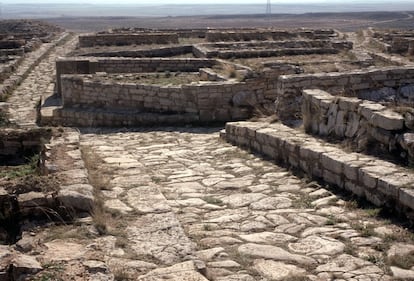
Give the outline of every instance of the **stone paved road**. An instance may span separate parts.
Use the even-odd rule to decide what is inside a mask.
[[[31,127],[35,126],[36,120],[36,107],[42,97],[49,96],[53,94],[55,83],[55,74],[56,70],[55,66],[55,62],[58,57],[63,56],[73,50],[77,41],[77,37],[69,36],[69,40],[62,45],[56,47],[33,69],[25,80],[15,89],[13,93],[7,101],[10,105],[9,114],[11,116],[10,120],[16,124],[23,127]],[[37,54],[29,54],[28,62],[22,64],[29,63],[31,59],[34,59]],[[53,43],[51,43],[42,45],[42,48],[46,48]]]
[[[355,202],[343,200],[315,182],[305,182],[278,166],[230,145],[219,139],[217,129],[178,129],[149,131],[83,134],[81,144],[85,155],[99,155],[101,160],[95,163],[101,176],[108,179],[102,191],[104,205],[113,214],[118,216],[114,227],[123,238],[123,243],[118,243],[106,254],[107,263],[119,265],[119,260],[127,256],[128,262],[138,262],[142,265],[128,273],[133,280],[139,276],[144,280],[162,280],[156,272],[161,268],[189,261],[194,261],[190,280],[205,280],[195,269],[201,270],[209,280],[231,281],[238,280],[394,280],[391,276],[414,278],[414,271],[399,268],[391,265],[404,266],[400,262],[413,252],[414,245],[410,244],[410,233],[385,220],[376,218],[377,209],[356,209]],[[173,269],[173,280],[181,280]]]

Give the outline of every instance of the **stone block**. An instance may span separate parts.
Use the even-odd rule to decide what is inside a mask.
[[[328,183],[333,184],[341,188],[343,188],[344,184],[340,175],[334,173],[328,170],[324,169],[323,172],[323,180],[327,182]]]
[[[404,126],[404,118],[402,115],[392,111],[388,110],[383,110],[385,111],[378,112],[374,112],[368,120],[372,125],[386,130],[399,130],[403,128]]]
[[[56,198],[64,207],[80,211],[91,211],[93,207],[94,198],[93,193],[93,187],[88,184],[74,184],[76,185],[62,186],[58,193]]]
[[[364,169],[364,168],[360,168],[358,174],[358,181],[360,185],[370,189],[373,189],[377,187],[378,179],[378,175]],[[380,167],[377,168],[380,169]]]
[[[386,201],[384,197],[382,194],[375,191],[373,191],[365,189],[364,193],[367,200],[375,205],[375,206],[380,207],[384,205],[385,205]]]
[[[331,152],[330,153],[326,153],[322,154],[321,159],[321,163],[324,169],[326,169],[333,172],[337,174],[342,174],[343,172],[343,163],[339,159],[341,155],[339,153]]]
[[[347,190],[351,192],[360,197],[364,196],[365,194],[365,188],[360,186],[360,185],[354,183],[349,181],[346,181],[344,186],[346,190]]]
[[[362,102],[363,101],[357,98],[340,97],[339,100],[339,106],[340,110],[347,111],[352,111],[356,112],[359,106]]]
[[[388,176],[390,177],[382,177],[378,179],[378,191],[392,199],[397,200],[399,195],[399,184],[398,179],[397,179],[392,176]]]
[[[373,118],[373,114],[376,112],[377,112],[381,111],[385,109],[385,106],[381,105],[381,104],[365,101],[360,105],[359,109],[359,113],[369,121]]]
[[[412,188],[401,188],[399,191],[399,201],[402,205],[414,210],[414,189]]]

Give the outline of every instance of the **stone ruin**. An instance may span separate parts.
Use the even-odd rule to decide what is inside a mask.
[[[372,39],[373,44],[380,46],[384,51],[391,53],[395,53],[413,56],[414,54],[414,30],[403,30],[405,31],[397,30],[391,30],[387,32],[381,31],[374,31]]]
[[[25,57],[25,54],[35,51],[44,43],[48,43],[54,40],[56,36],[63,31],[59,28],[42,22],[34,21],[28,21],[8,20],[0,22],[0,80],[1,84],[0,89],[0,102],[5,99],[5,96],[9,94],[12,90],[22,79],[25,75],[25,73],[16,73],[17,68],[23,61]],[[38,57],[39,62],[43,57]],[[12,79],[7,79],[11,77]]]
[[[37,190],[13,194],[9,190],[0,188],[0,203],[2,214],[6,213],[3,206],[12,206],[5,223],[13,221],[17,212],[25,218],[39,214],[46,208],[53,210],[62,217],[70,213],[70,220],[92,212],[96,195],[89,180],[80,148],[79,134],[74,130],[59,127],[81,127],[87,131],[99,127],[135,128],[142,126],[161,126],[226,124],[220,135],[224,140],[262,155],[315,181],[324,183],[366,199],[376,206],[394,210],[410,219],[414,219],[414,176],[411,168],[414,162],[414,67],[408,60],[397,61],[377,49],[361,48],[337,30],[220,29],[156,30],[133,28],[125,28],[80,36],[76,47],[67,56],[56,59],[56,80],[51,90],[43,95],[37,114],[37,124],[41,126],[60,126],[52,131],[44,128],[32,130],[8,129],[1,132],[0,158],[12,162],[22,162],[26,155],[40,152],[39,166],[45,174],[60,176],[64,179],[57,190]],[[396,35],[380,35],[373,33],[371,41],[377,40],[383,51],[410,54],[412,45],[395,38],[409,38],[409,32]],[[24,249],[27,233],[12,229],[0,231],[6,241],[21,238],[16,246]],[[0,277],[19,274],[20,267],[14,267],[2,266],[10,272],[0,272]],[[108,157],[109,164],[129,166],[132,162],[121,162],[120,158]],[[56,44],[66,39],[52,32]],[[8,111],[9,104],[2,103],[0,110]],[[191,271],[204,271],[203,267],[192,266]],[[36,60],[26,67],[26,72],[36,64]],[[381,41],[394,42],[391,48]],[[151,200],[162,196],[152,194]],[[69,162],[59,161],[69,158]]]

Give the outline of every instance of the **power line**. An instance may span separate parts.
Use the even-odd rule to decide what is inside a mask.
[[[271,15],[271,0],[267,0],[266,11],[266,15],[269,16]]]

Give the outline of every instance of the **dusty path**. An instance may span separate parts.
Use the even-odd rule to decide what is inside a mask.
[[[162,268],[177,265],[166,270],[177,280],[269,280],[392,280],[392,272],[397,275],[414,273],[389,266],[394,264],[395,249],[412,249],[414,245],[398,243],[410,240],[410,234],[387,221],[376,218],[378,210],[374,209],[363,210],[356,208],[355,202],[344,201],[316,183],[307,183],[280,167],[221,141],[215,129],[176,129],[121,133],[87,134],[81,136],[81,145],[85,155],[99,155],[101,159],[95,165],[100,175],[108,177],[102,192],[105,208],[116,217],[115,222],[108,222],[108,226],[115,235],[118,247],[107,250],[105,260],[110,265],[113,272],[119,272],[121,260],[130,280],[162,280]],[[180,279],[183,269],[193,279]],[[127,266],[137,263],[143,265],[139,267]]]
[[[11,122],[23,127],[31,127],[36,126],[36,107],[42,97],[51,95],[47,93],[53,93],[55,84],[55,61],[59,56],[63,56],[67,53],[73,50],[77,41],[76,37],[68,35],[67,40],[64,44],[54,47],[46,57],[32,70],[28,76],[14,91],[7,101],[10,105],[9,112]],[[34,53],[29,53],[29,58],[24,61],[23,64],[28,64],[39,55],[42,50],[50,47],[53,43],[42,44],[41,49]]]

